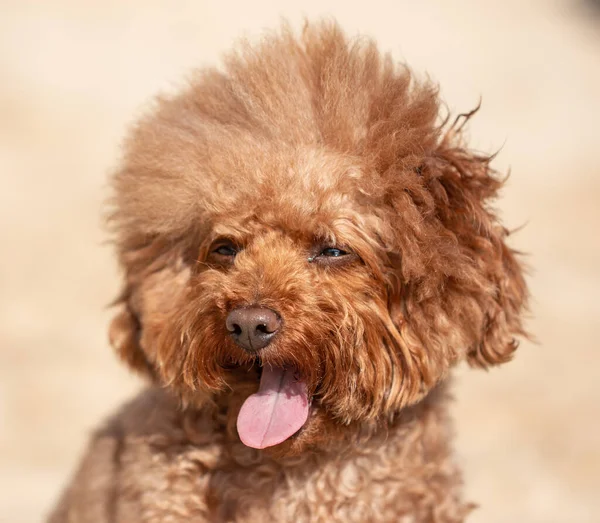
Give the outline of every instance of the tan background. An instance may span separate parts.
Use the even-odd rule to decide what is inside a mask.
[[[470,110],[483,95],[483,108],[471,127],[472,145],[488,152],[503,146],[496,165],[513,173],[500,206],[509,227],[527,224],[514,243],[530,254],[534,316],[529,325],[541,344],[524,344],[514,363],[488,373],[462,370],[456,384],[457,451],[465,468],[468,495],[482,504],[471,522],[600,522],[600,349],[596,330],[600,325],[600,140],[597,126],[600,116],[600,10],[574,0],[375,1],[307,0],[302,3],[259,0],[229,2],[122,0],[41,0],[37,2],[0,0],[0,522],[40,522],[72,469],[92,427],[140,385],[117,364],[106,342],[107,305],[119,286],[110,250],[105,245],[99,219],[107,172],[114,163],[124,128],[158,89],[171,89],[191,67],[213,62],[239,36],[276,24],[281,14],[299,22],[301,15],[334,14],[350,33],[365,32],[375,36],[384,48],[437,79],[452,111]]]

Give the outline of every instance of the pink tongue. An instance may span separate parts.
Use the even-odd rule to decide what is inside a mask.
[[[260,449],[276,445],[282,442],[298,431],[303,426],[307,419],[309,410],[309,404],[305,382],[295,379],[295,369],[272,368],[265,366],[263,369],[258,392],[248,397],[242,406],[237,419],[237,428],[240,439],[247,446]]]

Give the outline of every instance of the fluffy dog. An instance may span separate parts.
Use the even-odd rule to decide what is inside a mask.
[[[120,169],[114,174],[110,221],[125,282],[110,330],[111,342],[125,363],[151,379],[151,386],[96,433],[84,461],[51,518],[51,523],[219,522],[316,521],[462,522],[472,507],[460,499],[461,479],[451,455],[445,384],[451,367],[462,359],[481,368],[509,361],[523,332],[521,318],[528,296],[519,261],[505,242],[507,233],[489,206],[503,183],[490,166],[491,158],[468,150],[460,134],[468,114],[451,123],[440,121],[437,87],[416,79],[368,40],[348,40],[333,22],[306,26],[298,38],[286,27],[253,47],[247,44],[226,58],[224,68],[199,71],[182,94],[159,99],[154,110],[137,125],[128,139]]]

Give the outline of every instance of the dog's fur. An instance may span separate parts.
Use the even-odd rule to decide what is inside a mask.
[[[159,100],[155,109],[137,125],[127,142],[121,167],[114,177],[111,223],[126,281],[110,331],[112,343],[124,361],[154,383],[96,434],[76,477],[49,521],[55,523],[335,521],[462,522],[471,508],[460,497],[461,478],[450,456],[446,384],[450,368],[461,359],[481,368],[509,361],[517,345],[527,293],[520,264],[505,243],[507,233],[489,206],[502,184],[486,156],[473,153],[462,143],[461,128],[470,115],[462,115],[452,124],[440,120],[437,88],[414,79],[406,67],[396,65],[369,40],[349,41],[334,23],[307,25],[298,39],[287,28],[227,57],[224,68],[200,71],[183,94]],[[307,385],[312,402],[308,423],[294,436],[271,449],[255,450],[240,443],[235,421],[244,399],[257,390],[260,365],[295,366]],[[261,305],[279,312],[284,328],[258,358],[235,346],[225,328],[225,316],[235,306]],[[352,254],[341,263],[314,263],[323,246],[342,248]],[[233,261],[214,257],[214,246],[224,237],[241,248]]]

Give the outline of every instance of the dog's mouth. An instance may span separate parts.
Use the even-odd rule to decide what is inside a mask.
[[[301,378],[297,369],[293,367],[274,367],[267,364],[262,367],[259,390],[247,398],[242,406],[237,419],[237,428],[240,439],[247,446],[258,449],[262,449],[280,444],[292,436],[302,428],[307,421],[310,405],[306,383]]]

